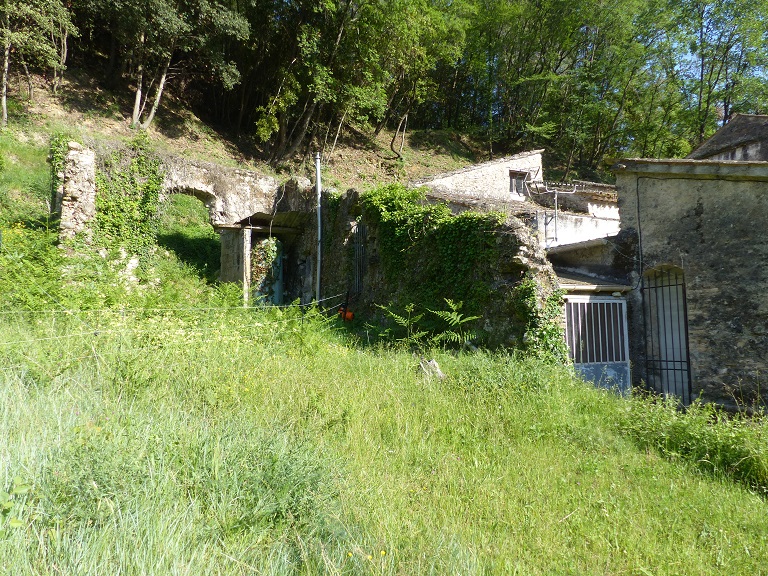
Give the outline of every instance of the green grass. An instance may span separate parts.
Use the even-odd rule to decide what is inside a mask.
[[[756,419],[729,419],[706,406],[680,413],[673,404],[639,398],[623,399],[584,384],[570,370],[517,355],[433,353],[447,378],[425,379],[410,352],[384,347],[359,347],[353,336],[315,310],[238,308],[238,288],[214,283],[215,241],[201,204],[192,198],[175,198],[161,215],[159,247],[147,255],[132,281],[123,276],[126,259],[89,252],[67,257],[55,246],[55,231],[43,226],[48,176],[43,149],[0,133],[4,169],[0,176],[1,228],[0,280],[0,575],[159,574],[504,574],[768,574],[768,446],[765,424]]]
[[[1,572],[10,574],[99,573],[156,574],[242,574],[246,573],[441,574],[756,574],[765,573],[768,554],[768,507],[764,499],[719,472],[703,472],[686,459],[664,460],[656,450],[642,448],[624,426],[627,402],[577,381],[567,370],[508,355],[437,353],[446,380],[425,380],[411,354],[384,349],[362,350],[350,345],[327,321],[295,311],[240,310],[149,314],[145,311],[4,314],[0,342],[0,435],[7,440],[0,451],[0,484],[9,490],[16,475],[33,488],[16,499],[0,538]],[[11,514],[22,522],[20,528],[7,525]]]
[[[9,132],[0,132],[0,225],[23,221],[30,225],[40,226],[46,224],[48,215],[47,204],[51,198],[50,169],[46,163],[47,147],[30,142],[23,142]]]

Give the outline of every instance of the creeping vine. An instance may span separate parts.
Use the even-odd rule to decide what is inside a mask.
[[[159,158],[150,149],[148,137],[145,132],[140,132],[130,143],[128,149],[114,152],[105,159],[103,169],[96,173],[97,192],[95,238],[97,245],[108,247],[122,247],[130,253],[144,254],[155,244],[157,232],[157,215],[162,178]]]

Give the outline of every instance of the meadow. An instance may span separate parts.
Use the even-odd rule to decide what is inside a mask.
[[[145,256],[135,278],[126,278],[123,260],[92,255],[66,256],[55,244],[55,229],[44,210],[50,184],[43,145],[24,144],[3,133],[0,144],[5,160],[0,185],[0,575],[505,574],[768,574],[768,437],[761,417],[729,417],[706,405],[681,412],[674,403],[638,395],[624,399],[581,382],[571,368],[509,351],[460,352],[437,348],[420,351],[438,362],[446,378],[425,376],[412,350],[395,342],[370,344],[320,307],[241,307],[235,289],[214,282],[216,237],[205,223],[203,205],[178,197],[162,210],[157,246]]]

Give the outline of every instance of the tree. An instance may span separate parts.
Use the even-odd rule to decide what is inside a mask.
[[[68,12],[60,0],[29,0],[23,3],[7,0],[0,0],[0,42],[3,51],[2,76],[0,91],[0,105],[2,109],[1,127],[5,128],[8,122],[7,101],[8,75],[12,58],[16,56],[25,68],[28,62],[33,62],[59,70],[63,67],[66,59],[66,52],[62,55],[58,52],[56,39],[59,31],[64,30],[71,34],[74,29],[70,21]]]

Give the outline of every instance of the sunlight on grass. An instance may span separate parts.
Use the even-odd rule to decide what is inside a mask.
[[[666,461],[617,432],[625,401],[576,381],[568,370],[504,354],[436,355],[447,380],[424,379],[410,353],[349,347],[328,321],[290,309],[261,312],[240,310],[169,315],[116,312],[57,318],[55,325],[41,315],[5,315],[0,347],[3,360],[0,433],[8,440],[0,450],[0,484],[8,488],[16,475],[32,485],[31,492],[16,498],[9,514],[21,521],[21,527],[3,526],[0,554],[15,573],[101,573],[195,574],[284,573],[405,574],[436,573],[548,574],[553,573],[758,574],[768,553],[768,511],[762,498],[720,476],[701,473],[687,463]],[[84,323],[99,332],[82,336]],[[36,338],[34,347],[13,341]]]

